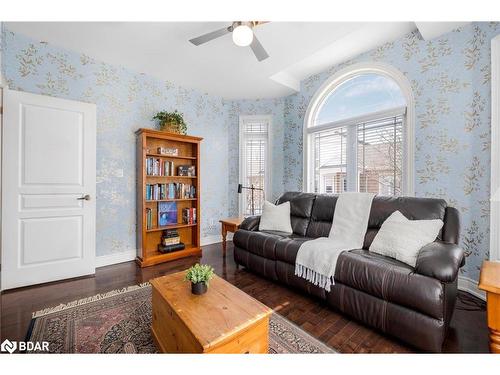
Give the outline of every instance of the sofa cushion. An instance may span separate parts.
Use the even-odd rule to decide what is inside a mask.
[[[285,202],[279,205],[275,205],[267,201],[263,201],[263,207],[262,214],[260,220],[259,227],[259,231],[282,231],[291,234],[292,232],[290,210],[290,202]]]
[[[443,221],[439,219],[429,220],[409,220],[399,211],[395,211],[382,225],[370,246],[369,251],[394,258],[411,266],[415,267],[418,254],[421,248],[435,241],[437,236],[443,225]]]
[[[444,221],[447,207],[446,200],[430,198],[404,197],[376,196],[373,200],[368,228],[378,230],[389,216],[396,211],[400,211],[408,220],[426,220],[439,219]],[[438,234],[438,239],[442,239],[442,230]],[[364,244],[369,246],[372,242]]]
[[[445,201],[441,199],[426,198],[404,197],[377,196],[373,199],[367,231],[363,248],[368,249],[375,236],[383,223],[393,212],[398,210],[410,220],[423,220],[440,219],[444,221],[447,205]],[[332,222],[337,199],[338,195],[324,194],[317,194],[314,203],[311,214],[311,219],[306,234],[307,237],[317,238],[318,237],[328,237]],[[442,240],[442,230],[437,238]]]
[[[316,286],[305,279],[295,275],[295,265],[284,262],[278,260],[275,261],[276,267],[276,275],[279,281],[283,282],[288,286],[301,290],[308,294],[319,298],[324,300],[326,297],[326,291],[318,286]]]
[[[295,261],[297,256],[297,253],[301,245],[305,242],[313,239],[313,238],[297,236],[291,236],[280,240],[276,243],[276,259],[291,264],[295,265]]]
[[[332,291],[327,296],[327,303],[331,306],[345,314],[354,318],[368,325],[376,328],[388,334],[396,337],[408,343],[412,346],[432,352],[441,352],[447,324],[443,320],[430,317],[426,314],[422,313],[394,303],[388,302],[345,285],[338,283],[332,286]]]
[[[378,196],[373,200],[369,224],[369,228],[380,228],[384,221],[394,212],[398,210],[407,218],[410,220],[426,220],[437,219],[444,220],[447,205],[445,200],[430,198],[404,197]]]
[[[411,308],[438,319],[444,319],[443,303],[444,295],[443,284],[438,280],[415,273],[413,268],[397,260],[363,250],[354,250],[341,253],[338,259],[335,275],[335,281],[387,301]]]
[[[275,250],[277,242],[283,239],[288,234],[281,232],[265,232],[253,231],[239,230],[234,234],[233,241],[235,246],[246,250],[252,253],[268,259],[275,260],[276,258]]]
[[[288,192],[279,197],[275,204],[281,204],[288,201],[290,202],[290,206],[291,222],[293,233],[298,235],[305,236],[306,234],[310,219],[312,209],[315,198],[315,194],[306,193],[292,192]]]
[[[311,218],[306,235],[311,238],[328,237],[330,231],[337,199],[338,195],[318,194],[315,199],[311,214]]]
[[[443,286],[438,280],[420,275],[415,273],[413,268],[397,260],[364,250],[353,250],[344,252],[339,256],[335,274],[335,282],[339,282],[387,301],[402,305],[419,311],[437,319],[443,318]],[[276,260],[289,264],[294,266],[297,253],[301,244],[314,238],[296,236],[292,238],[284,238],[278,241],[275,248]]]
[[[269,278],[273,280],[277,280],[276,267],[276,261],[265,258],[238,247],[234,247],[234,257],[236,262],[244,267],[252,270],[265,277]]]

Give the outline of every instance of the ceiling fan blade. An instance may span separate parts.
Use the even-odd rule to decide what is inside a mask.
[[[269,57],[268,53],[266,51],[261,44],[254,33],[254,36],[252,42],[250,46],[258,61],[261,61]]]
[[[191,43],[197,46],[205,43],[231,32],[230,30],[231,26],[228,27],[220,29],[214,31],[200,36],[189,40]]]

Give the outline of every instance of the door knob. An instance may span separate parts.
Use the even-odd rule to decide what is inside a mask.
[[[86,201],[90,200],[90,195],[87,194],[81,197],[77,198],[77,200],[88,200]]]

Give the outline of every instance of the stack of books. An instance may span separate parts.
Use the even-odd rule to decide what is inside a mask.
[[[152,157],[146,157],[146,174],[149,176],[174,176],[174,163],[171,161],[161,159],[157,159]]]
[[[184,208],[182,213],[183,221],[184,224],[196,224],[196,208]]]
[[[177,230],[166,230],[162,232],[161,242],[158,246],[158,251],[162,253],[169,253],[175,251],[182,250],[185,248],[185,244],[180,241],[180,237]]]
[[[196,194],[196,188],[191,185],[180,183],[166,183],[164,184],[146,184],[146,200],[154,200],[177,199],[186,199],[195,198]]]

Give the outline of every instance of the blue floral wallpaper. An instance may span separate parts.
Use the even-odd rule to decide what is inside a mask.
[[[415,188],[417,196],[444,198],[449,204],[458,208],[462,216],[462,245],[468,255],[467,264],[462,270],[462,275],[477,281],[481,262],[489,256],[490,117],[490,40],[500,32],[500,23],[473,23],[430,41],[424,41],[416,31],[394,42],[388,43],[302,81],[300,92],[285,98],[284,163],[284,190],[302,190],[302,153],[303,141],[302,130],[304,118],[310,99],[325,80],[337,71],[354,63],[374,61],[390,64],[405,74],[411,83],[416,101],[416,113]]]
[[[83,54],[69,51],[4,30],[3,35],[2,58],[3,70],[10,88],[24,91],[93,103],[97,103],[97,255],[104,255],[136,249],[135,160],[135,130],[142,127],[154,127],[151,117],[156,111],[177,109],[185,115],[189,134],[203,137],[201,162],[202,192],[202,237],[220,233],[218,222],[219,218],[226,216],[228,211],[228,118],[222,98],[179,87],[169,82],[161,81],[150,76],[130,71],[124,68],[103,63]]]
[[[162,109],[177,109],[185,114],[189,133],[205,137],[202,150],[202,236],[208,236],[220,233],[217,221],[220,217],[237,214],[238,200],[236,189],[238,182],[238,116],[242,114],[273,114],[272,141],[272,199],[285,190],[302,190],[302,131],[304,116],[311,98],[322,83],[338,70],[357,62],[378,61],[390,64],[402,71],[411,82],[416,100],[416,136],[415,187],[417,196],[440,197],[459,209],[462,215],[462,245],[469,256],[461,275],[477,280],[481,261],[489,256],[490,102],[490,39],[500,33],[500,23],[473,23],[432,40],[423,41],[417,31],[301,81],[300,92],[283,98],[229,101],[95,60],[88,56],[69,51],[4,30],[2,65],[10,88],[96,103],[98,108],[97,161],[98,194],[97,201],[97,253],[103,255],[135,248],[135,187],[134,132],[137,128],[154,126],[150,120],[155,111]]]

